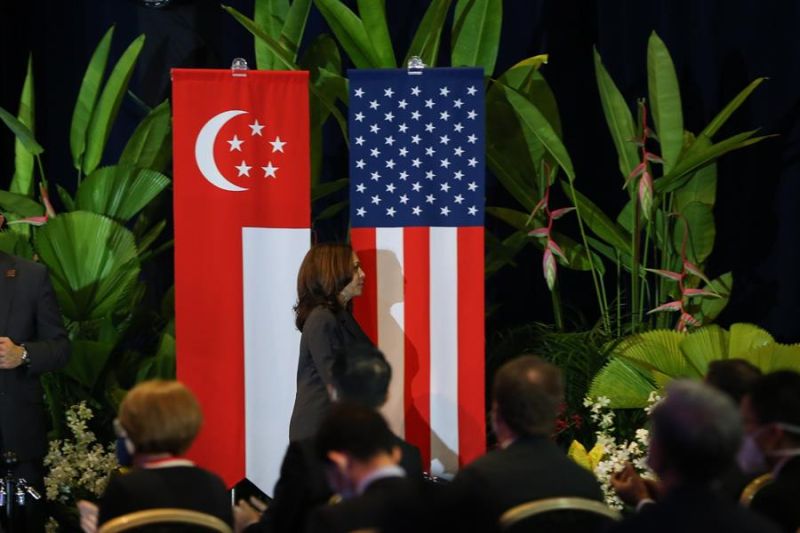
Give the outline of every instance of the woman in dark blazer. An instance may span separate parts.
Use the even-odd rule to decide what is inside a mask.
[[[332,368],[336,353],[357,342],[370,342],[350,312],[352,298],[361,294],[365,276],[357,256],[350,246],[342,244],[318,244],[311,248],[305,257],[298,274],[298,301],[295,307],[296,326],[302,332],[297,377],[297,392],[290,427],[290,441],[313,437],[331,401],[330,397]]]

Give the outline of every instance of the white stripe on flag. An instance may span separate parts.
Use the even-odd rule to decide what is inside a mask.
[[[295,396],[300,333],[295,326],[292,308],[296,302],[296,279],[301,262],[309,247],[310,229],[246,228],[242,229],[244,330],[245,423],[246,476],[266,493],[271,494],[279,475],[281,462],[287,448],[289,424]],[[229,391],[218,391],[223,394]]]
[[[404,393],[405,368],[404,301],[404,247],[403,228],[376,228],[376,244],[378,335],[378,345],[385,355],[392,368],[392,375],[387,402],[382,409],[383,414],[393,431],[401,438],[405,436]]]
[[[455,473],[458,468],[459,435],[458,400],[458,267],[457,228],[443,227],[431,227],[430,232],[430,346],[430,371],[431,393],[430,405],[432,474],[440,473],[440,469],[448,473]]]

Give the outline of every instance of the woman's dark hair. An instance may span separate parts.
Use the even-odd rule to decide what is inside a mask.
[[[318,306],[324,306],[335,312],[342,308],[338,298],[339,293],[352,281],[353,271],[352,248],[347,244],[325,243],[315,245],[308,251],[302,263],[298,273],[297,288],[298,299],[294,309],[296,316],[295,326],[301,331],[310,313]]]

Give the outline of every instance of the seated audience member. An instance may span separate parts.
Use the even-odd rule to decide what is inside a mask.
[[[731,398],[738,406],[742,399],[750,390],[762,374],[760,370],[745,359],[730,359],[711,361],[705,377],[705,382]],[[611,477],[611,484],[622,501],[631,506],[638,508],[657,499],[660,491],[657,481],[642,479],[632,465],[628,464],[622,471]],[[742,491],[755,476],[743,472],[735,462],[719,479],[715,486],[720,494],[738,503]]]
[[[240,502],[234,509],[237,530],[244,530],[248,533],[263,532],[277,532],[290,533],[302,530],[308,513],[311,509],[328,501],[333,494],[327,483],[323,461],[316,452],[313,437],[290,443],[282,463],[280,477],[275,486],[272,502],[259,518],[259,513],[245,501]],[[340,353],[335,360],[332,371],[334,387],[330,392],[333,399],[354,403],[376,410],[385,403],[392,374],[391,367],[381,352],[371,344],[364,343],[351,346],[346,354]],[[394,444],[399,447],[402,453],[400,464],[410,479],[422,479],[421,455],[418,449],[392,434]]]
[[[500,448],[488,453],[463,469],[456,475],[450,488],[452,501],[446,503],[447,510],[459,524],[460,530],[491,531],[497,528],[499,517],[510,508],[528,501],[556,497],[580,497],[603,501],[603,496],[599,485],[592,473],[570,460],[552,440],[558,408],[563,396],[562,376],[558,368],[537,357],[528,355],[519,357],[503,365],[494,376],[491,420]]]
[[[189,447],[200,429],[202,416],[198,402],[189,389],[179,382],[155,380],[140,383],[128,392],[121,404],[115,426],[118,436],[117,448],[120,464],[133,467],[128,473],[112,477],[99,503],[99,526],[118,516],[136,511],[158,508],[181,508],[212,514],[232,526],[232,510],[226,487],[221,479],[214,474],[195,466],[189,461],[180,457]],[[80,505],[84,530],[92,531],[90,504],[83,501]]]
[[[795,533],[800,526],[800,374],[790,371],[779,371],[767,375],[757,382],[752,391],[742,402],[742,417],[746,433],[745,443],[739,456],[741,467],[756,472],[769,468],[774,476],[773,480],[758,491],[751,502],[750,507],[780,525],[784,531]]]
[[[421,520],[421,508],[420,483],[407,478],[403,469],[398,465],[401,453],[396,436],[391,432],[382,416],[374,410],[360,405],[342,402],[333,406],[323,421],[315,441],[319,455],[325,462],[329,481],[335,491],[342,495],[343,499],[340,503],[318,507],[309,517],[306,531],[310,533],[341,533],[364,529],[376,529],[383,533],[420,531],[423,524]]]
[[[638,513],[615,528],[614,532],[686,532],[775,533],[779,530],[765,519],[725,498],[712,489],[713,484],[733,463],[742,438],[742,426],[738,411],[732,400],[722,393],[703,383],[680,380],[668,385],[666,398],[653,410],[648,460],[649,467],[659,476],[662,496],[657,503],[642,507]]]

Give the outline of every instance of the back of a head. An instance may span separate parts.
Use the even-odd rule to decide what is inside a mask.
[[[738,408],[729,397],[705,383],[686,380],[678,380],[668,384],[666,397],[657,405],[652,414],[652,440],[656,442],[663,457],[664,464],[687,481],[710,482],[731,467],[742,440],[742,426]]]
[[[340,352],[337,356],[332,369],[333,378],[340,401],[355,403],[374,409],[378,408],[385,403],[392,374],[392,370],[382,352],[369,343],[358,343],[347,347],[346,351]]]
[[[559,405],[563,398],[563,384],[561,372],[557,367],[536,356],[524,355],[505,363],[497,372],[494,379],[493,396],[498,413],[506,425],[519,436],[527,436],[536,435],[549,436],[554,430]]]
[[[782,423],[800,428],[800,373],[788,370],[783,370],[764,375],[753,387],[750,394],[750,403],[753,411],[760,425],[775,423]],[[800,436],[791,432],[786,435],[800,443]]]
[[[395,438],[381,414],[371,408],[352,403],[343,402],[332,405],[322,422],[317,434],[315,443],[318,452],[322,458],[326,458],[329,451],[335,451],[347,454],[361,461],[366,461],[381,453],[391,453],[395,445]]]
[[[170,453],[176,455],[183,453],[188,449],[199,431],[202,421],[202,415],[199,404],[190,390],[178,381],[154,380],[140,383],[128,392],[120,406],[118,419],[134,445],[137,453]]]
[[[755,383],[762,375],[761,370],[751,363],[743,359],[732,358],[734,359],[715,360],[710,363],[705,378],[705,382],[731,397],[736,404],[738,405],[743,397],[748,394]]]

